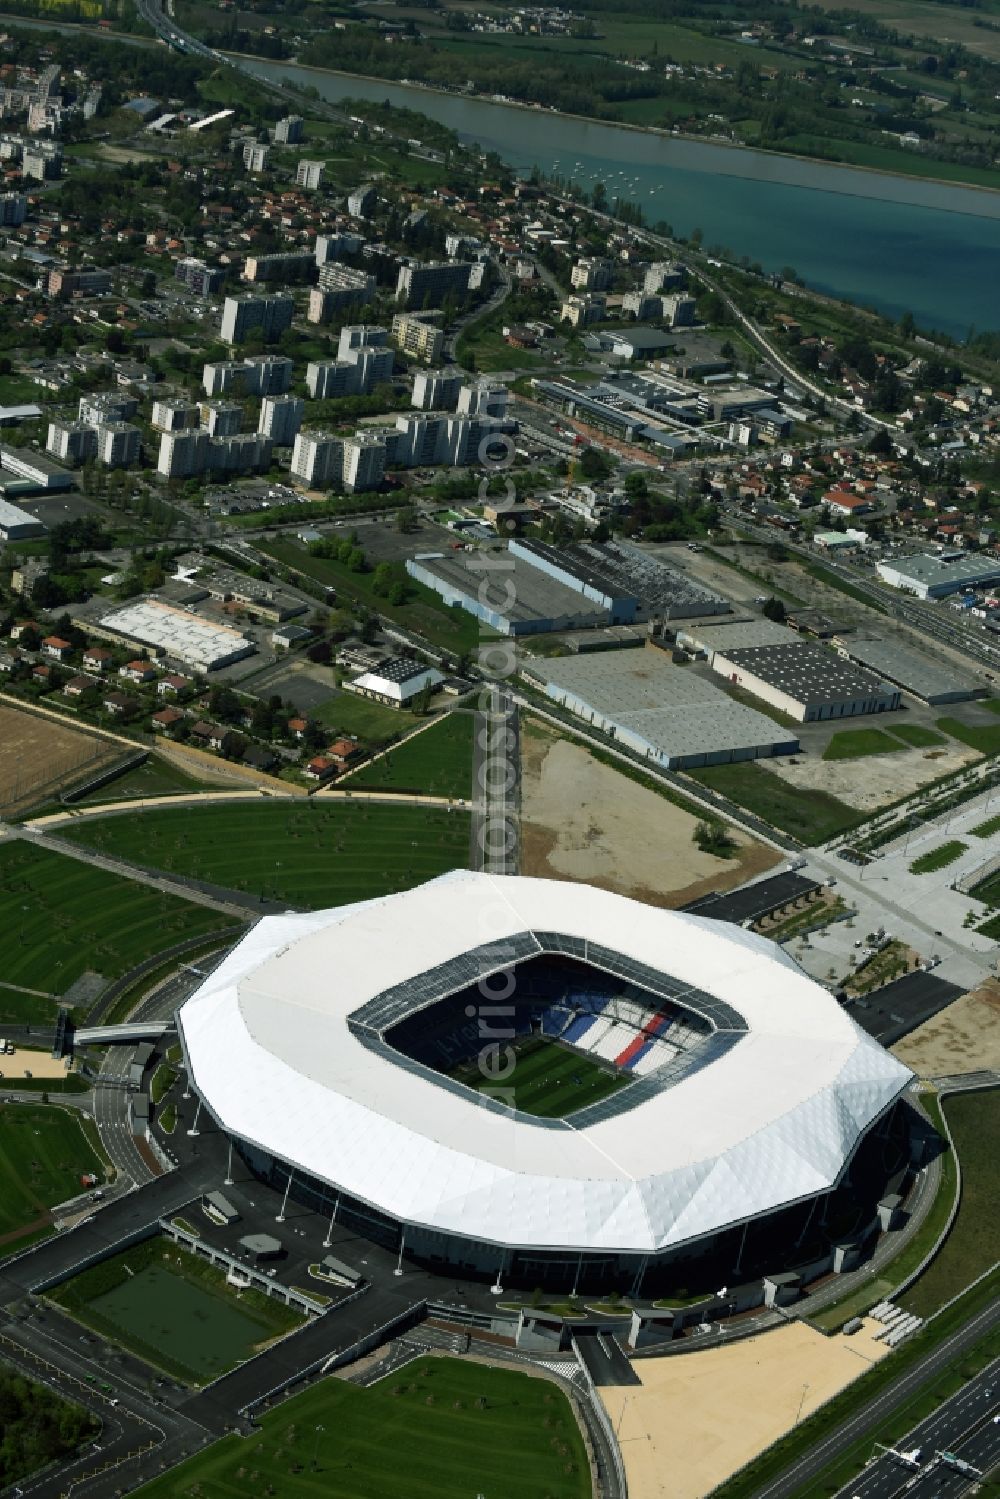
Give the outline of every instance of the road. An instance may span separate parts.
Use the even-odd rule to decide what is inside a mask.
[[[495,873],[517,873],[519,840],[517,810],[519,775],[519,731],[517,705],[498,683],[482,688],[482,700],[488,699],[488,706],[477,711],[475,717],[473,785],[473,812],[471,832],[471,867]]]
[[[916,1454],[921,1474],[914,1482],[915,1469],[898,1457],[887,1453],[872,1461],[860,1476],[848,1483],[838,1492],[837,1499],[893,1499],[905,1491],[909,1499],[932,1499],[936,1496],[961,1495],[969,1485],[972,1477],[942,1462],[935,1454],[948,1450],[981,1471],[989,1471],[1000,1459],[1000,1359],[967,1383],[933,1413],[894,1443],[894,1452]]]
[[[1000,1324],[1000,1302],[995,1302],[971,1318],[960,1328],[937,1344],[917,1363],[911,1366],[859,1411],[787,1468],[779,1476],[754,1492],[753,1499],[789,1499],[802,1492],[818,1492],[816,1486],[822,1475],[844,1448],[863,1439],[879,1427],[892,1412],[912,1398],[922,1387],[956,1362],[965,1351]]]

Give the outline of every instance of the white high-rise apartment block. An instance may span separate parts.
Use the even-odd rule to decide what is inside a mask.
[[[305,407],[303,399],[289,394],[263,398],[261,406],[258,431],[271,439],[276,446],[292,446],[301,426]]]
[[[296,185],[306,190],[316,190],[320,188],[324,172],[324,163],[320,161],[307,159],[301,159],[298,164],[296,172]]]
[[[291,474],[312,488],[318,488],[342,478],[344,440],[332,434],[323,432],[300,432],[295,439],[290,467]]]
[[[421,410],[454,410],[462,387],[462,378],[460,374],[445,370],[420,370],[415,374],[412,396],[412,405]]]
[[[98,460],[109,467],[126,467],[138,461],[140,453],[141,430],[128,422],[113,422],[97,427]]]

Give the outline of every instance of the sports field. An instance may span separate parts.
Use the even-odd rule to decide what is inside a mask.
[[[235,923],[217,911],[153,889],[79,861],[17,840],[0,844],[0,969],[5,983],[59,997],[86,970],[97,972],[108,978],[119,977],[137,963],[185,938],[236,931]],[[52,1018],[52,1001],[38,996],[32,1019]]]
[[[363,787],[375,790],[412,791],[431,795],[467,799],[472,795],[472,774],[475,719],[473,713],[456,711],[444,716],[345,779],[346,787]]]
[[[159,1236],[87,1269],[48,1294],[82,1322],[187,1384],[204,1384],[251,1355],[258,1346],[301,1324],[302,1315],[255,1290],[237,1292],[226,1284],[224,1272]]]
[[[514,1048],[515,1062],[512,1070],[501,1079],[484,1076],[478,1063],[466,1064],[453,1072],[452,1077],[479,1092],[489,1092],[523,1112],[545,1118],[565,1117],[584,1107],[597,1102],[628,1085],[631,1077],[618,1075],[585,1055],[543,1037],[532,1037]]]
[[[280,1495],[282,1499],[477,1499],[590,1499],[593,1489],[582,1438],[565,1396],[547,1380],[466,1360],[428,1357],[416,1360],[366,1390],[336,1379],[325,1379],[263,1417],[260,1428],[250,1439],[228,1437],[140,1490],[147,1499],[234,1499],[247,1493]]]
[[[90,820],[66,829],[64,835],[82,844],[151,868],[199,878],[306,909],[319,909],[405,890],[449,869],[469,865],[469,816],[460,810],[312,800],[299,802],[260,801],[149,809],[138,816],[119,816]]]
[[[0,1104],[0,1256],[21,1247],[20,1241],[50,1233],[48,1209],[81,1193],[80,1175],[92,1172],[102,1182],[105,1176],[102,1157],[74,1111],[50,1105]]]

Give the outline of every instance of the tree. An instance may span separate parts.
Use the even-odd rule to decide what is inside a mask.
[[[785,606],[778,598],[771,596],[765,602],[762,607],[762,613],[764,617],[777,623],[784,623],[786,615]]]

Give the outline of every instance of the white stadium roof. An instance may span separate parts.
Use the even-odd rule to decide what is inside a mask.
[[[180,1010],[180,1027],[195,1088],[225,1130],[401,1221],[466,1238],[522,1248],[657,1253],[817,1194],[836,1184],[861,1136],[905,1088],[912,1074],[870,1038],[782,950],[756,934],[709,920],[649,907],[591,886],[457,871],[406,893],[332,910],[262,919]],[[639,1091],[628,1108],[629,1087],[615,1096],[618,1108],[579,1126],[490,1109],[473,1093],[364,1041],[346,1022],[361,1006],[472,949],[534,932],[597,943],[732,1008],[747,1025],[735,1045],[662,1090]],[[413,1005],[440,996],[436,988]]]

